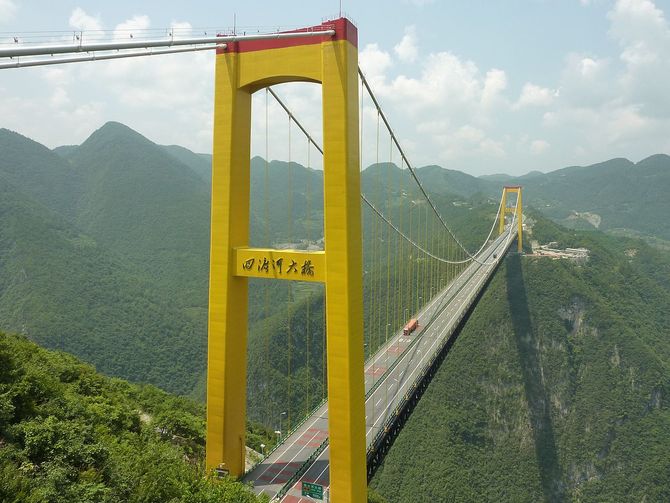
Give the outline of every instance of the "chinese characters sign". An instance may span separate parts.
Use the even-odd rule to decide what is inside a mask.
[[[283,250],[252,248],[236,248],[235,252],[236,276],[260,277],[301,281],[325,281],[325,251],[310,252],[294,250]]]

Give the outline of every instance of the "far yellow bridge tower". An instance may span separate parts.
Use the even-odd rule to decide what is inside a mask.
[[[522,233],[523,229],[522,212],[522,186],[504,186],[503,190],[501,210],[499,216],[499,234],[503,234],[505,227],[505,216],[509,213],[516,213],[517,227],[518,233],[517,237],[518,247],[518,252],[522,253]],[[513,207],[508,207],[507,202],[507,195],[515,192],[517,196],[516,205]]]

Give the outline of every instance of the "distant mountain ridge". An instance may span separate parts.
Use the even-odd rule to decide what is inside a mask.
[[[67,145],[51,150],[15,132],[0,128],[0,191],[6,194],[3,205],[6,217],[0,224],[0,328],[26,332],[48,347],[63,347],[95,364],[104,372],[153,383],[172,391],[188,392],[202,376],[205,362],[211,156],[176,146],[160,146],[121,123],[107,122],[80,145]],[[522,183],[525,203],[536,206],[551,218],[589,227],[588,218],[603,229],[626,227],[645,234],[667,235],[668,156],[657,154],[635,165],[621,158],[585,168],[572,167],[546,174],[535,172],[517,178],[500,175],[479,178],[433,165],[416,169],[417,174],[457,229],[469,234],[465,241],[486,233],[491,223],[474,221],[466,206],[459,209],[454,201],[480,197],[497,201],[503,183]],[[301,166],[257,157],[251,160],[252,196],[250,232],[252,246],[266,246],[288,242],[290,233],[313,242],[323,237],[323,172]],[[384,163],[363,169],[361,181],[364,193],[382,205],[387,197],[414,197],[409,171]],[[60,335],[68,331],[49,328],[54,320],[71,320],[71,341],[61,342]],[[258,301],[259,290],[252,284],[250,296]],[[17,243],[33,243],[18,254]],[[140,308],[132,302],[133,295],[143,299]],[[117,351],[119,340],[132,341]],[[114,325],[102,339],[107,322]],[[597,213],[577,216],[572,211]],[[260,203],[267,189],[268,203]],[[84,342],[85,333],[96,343]],[[21,313],[33,320],[26,323]],[[88,298],[82,305],[82,291]],[[294,194],[289,203],[286,193]]]
[[[597,228],[604,230],[623,228],[666,239],[670,239],[670,223],[666,216],[670,210],[670,156],[663,154],[655,154],[636,163],[619,158],[585,167],[568,167],[542,175],[513,179],[512,183],[522,183],[528,201],[553,219],[570,227]]]
[[[469,197],[479,193],[498,198],[503,185],[523,185],[524,204],[536,207],[550,218],[566,226],[584,229],[598,228],[605,231],[619,229],[628,230],[632,233],[670,239],[670,221],[666,217],[670,210],[670,156],[663,154],[655,154],[635,163],[623,158],[617,158],[588,166],[571,166],[547,173],[533,171],[518,177],[502,174],[477,177],[456,171],[446,170],[434,165],[417,169],[418,177],[434,192],[447,192]]]
[[[546,173],[535,170],[520,176],[514,176],[503,173],[476,177],[460,171],[447,169],[433,164],[415,169],[418,176],[434,192],[444,192],[467,198],[479,194],[497,198],[503,185],[522,185],[524,189],[524,202],[537,208],[550,218],[566,226],[587,229],[598,228],[602,230],[629,230],[631,234],[653,235],[670,241],[670,223],[664,217],[670,210],[670,198],[666,194],[670,193],[670,157],[666,154],[654,154],[636,163],[623,158],[617,158],[586,166],[570,166]],[[194,154],[179,147],[163,147],[188,164],[207,181],[211,173],[211,157],[207,154]],[[364,170],[369,177],[373,176],[374,164]]]
[[[109,123],[93,133],[83,145],[52,150],[9,130],[0,130],[0,190],[3,194],[0,249],[0,327],[26,333],[48,347],[66,349],[94,364],[103,372],[158,385],[168,390],[189,393],[204,370],[209,224],[209,187],[186,166],[131,129],[117,123]]]

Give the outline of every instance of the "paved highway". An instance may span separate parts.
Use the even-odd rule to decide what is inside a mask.
[[[432,299],[417,315],[421,326],[409,336],[404,336],[401,329],[365,363],[366,415],[366,444],[368,448],[399,406],[406,400],[406,396],[421,377],[423,371],[448,340],[475,299],[511,243],[516,230],[512,229],[505,232],[490,244],[478,257],[478,262],[473,262],[446,288]],[[326,401],[310,416],[272,453],[245,476],[244,481],[253,483],[255,492],[268,494],[272,499],[289,481],[291,486],[281,501],[289,503],[307,503],[315,500],[300,496],[303,480],[328,487],[329,448],[322,451],[300,478],[295,478],[296,473],[328,438],[328,407]]]

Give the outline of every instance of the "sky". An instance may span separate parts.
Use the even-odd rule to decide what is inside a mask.
[[[232,30],[249,33],[315,25],[339,15],[340,9],[358,26],[359,62],[413,166],[434,164],[476,175],[499,173],[518,175],[534,170],[549,171],[571,165],[586,165],[623,156],[635,162],[655,153],[670,153],[670,0],[401,0],[337,1],[229,2],[137,1],[0,0],[0,45],[31,42],[72,41],[74,32],[84,31],[84,40],[102,36],[122,40],[134,36],[165,37],[172,26],[177,34],[203,35]],[[109,120],[120,121],[160,144],[179,144],[197,152],[212,152],[214,57],[209,51],[176,55],[18,69],[0,70],[0,125],[25,135],[49,147],[83,142],[92,132]],[[253,154],[293,160],[319,168],[319,161],[290,127],[279,109],[262,91],[253,99]],[[286,84],[276,90],[315,137],[321,139],[320,89],[315,84]],[[398,155],[375,141],[376,114],[368,101],[363,101],[363,166],[377,160],[398,162]],[[271,130],[266,142],[266,115]]]

